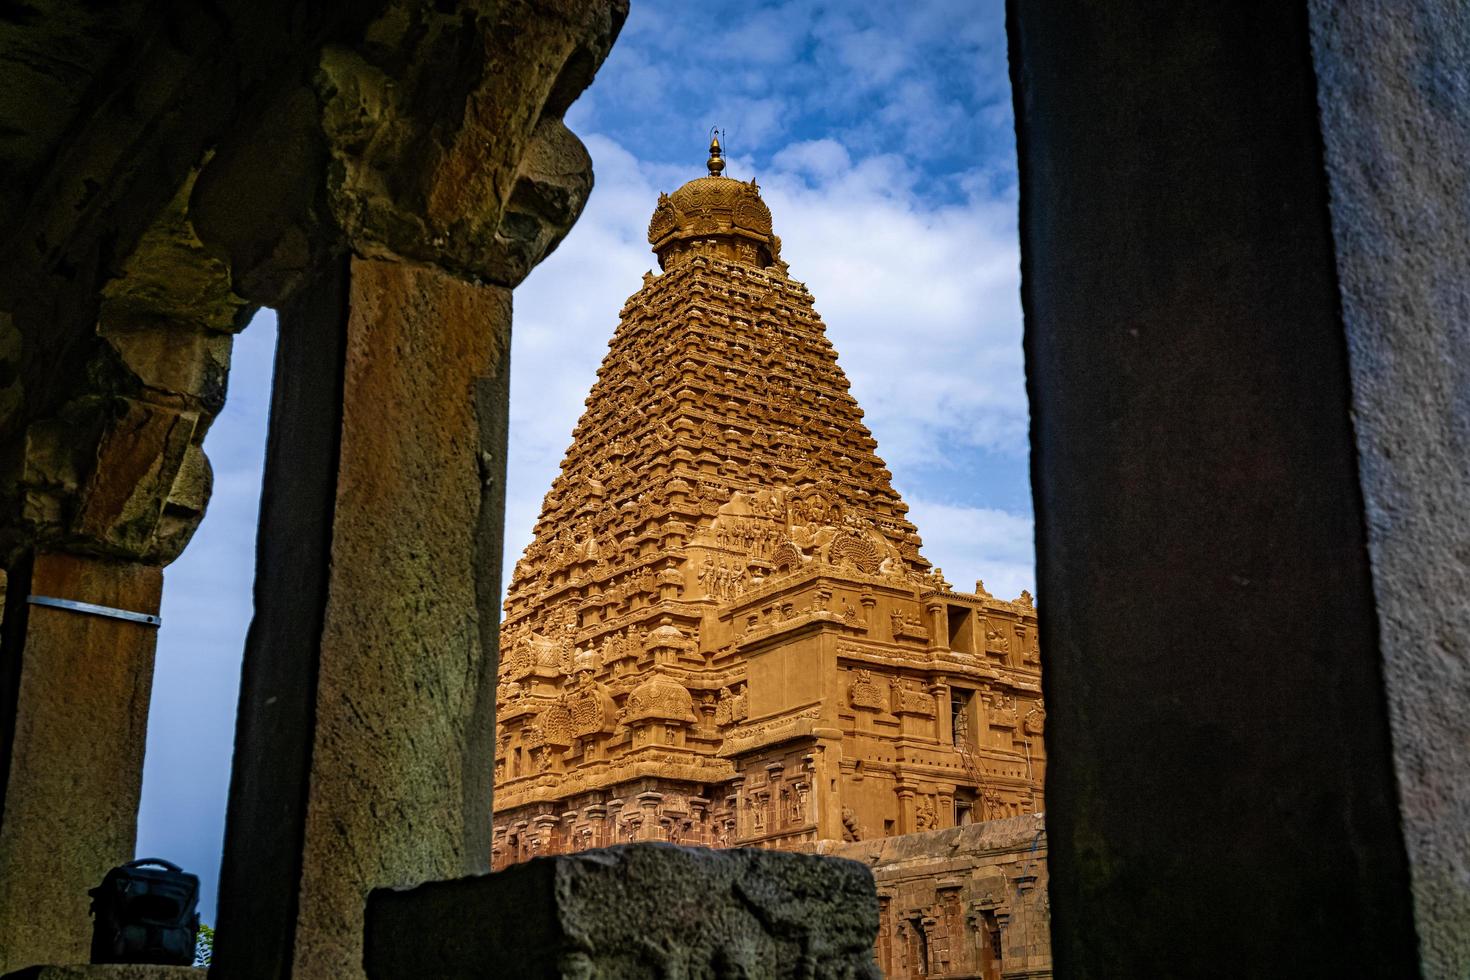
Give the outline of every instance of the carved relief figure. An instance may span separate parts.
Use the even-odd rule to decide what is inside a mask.
[[[853,707],[880,710],[885,710],[887,706],[882,689],[872,681],[871,671],[867,669],[860,669],[854,672],[849,688],[849,702]]]
[[[889,614],[892,632],[895,640],[907,638],[911,639],[928,640],[929,632],[917,614],[895,610]]]
[[[921,832],[936,829],[937,821],[934,805],[931,798],[927,796],[920,796],[916,804],[915,815],[915,830]]]
[[[987,618],[986,623],[986,646],[987,650],[1008,654],[1010,650],[1010,637],[998,629]]]

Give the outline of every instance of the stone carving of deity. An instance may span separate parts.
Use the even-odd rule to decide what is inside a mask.
[[[933,802],[928,796],[920,798],[917,804],[915,814],[915,822],[916,830],[920,832],[931,830],[937,826],[937,819]]]

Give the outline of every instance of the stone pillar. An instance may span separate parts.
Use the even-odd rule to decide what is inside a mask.
[[[607,801],[607,818],[605,824],[606,831],[603,841],[603,846],[609,846],[623,842],[623,811],[626,805],[624,800],[620,798],[615,798]]]
[[[1470,276],[1470,169],[1470,103],[1457,95],[1470,86],[1470,66],[1463,54],[1470,29],[1470,7],[1456,0],[1415,0],[1398,7],[1388,24],[1364,6],[1314,0],[1309,5],[1336,260],[1353,393],[1353,428],[1364,501],[1400,807],[1409,862],[1421,968],[1425,976],[1470,976],[1470,690],[1470,604],[1465,601],[1470,550],[1470,480],[1465,435],[1470,426],[1465,367],[1470,344],[1467,292]]]
[[[607,836],[607,806],[602,804],[593,804],[585,807],[585,818],[592,831],[592,847],[598,847],[606,846],[609,842]]]
[[[1019,143],[1023,285],[1042,633],[1046,636],[1047,786],[1055,973],[1075,977],[1235,975],[1466,976],[1470,961],[1465,925],[1467,617],[1464,589],[1470,506],[1466,474],[1467,175],[1470,8],[1455,0],[1403,0],[1386,20],[1371,6],[1298,0],[1215,5],[1135,0],[1107,5],[1009,3],[1010,56]],[[1210,922],[1218,908],[1250,908],[1252,928],[1235,934]]]
[[[937,738],[941,746],[950,747],[954,746],[951,695],[947,680],[942,674],[934,678],[927,691],[934,697],[936,709]]]
[[[816,809],[814,820],[817,826],[817,839],[843,840],[843,830],[841,798],[841,784],[843,777],[842,729],[819,726],[814,728],[812,733],[817,742],[809,764],[804,762],[803,768],[809,773],[813,788],[811,803]]]
[[[526,820],[516,821],[512,828],[515,845],[512,857],[512,862],[524,861],[531,856],[529,845],[530,836],[529,831],[530,823]]]
[[[157,566],[42,552],[10,574],[0,650],[0,973],[38,963],[87,963],[91,928],[88,893],[110,868],[133,858],[157,626],[27,603],[31,595],[74,600],[156,616],[159,610],[163,574]]]
[[[557,818],[549,814],[543,814],[532,819],[531,823],[532,827],[533,855],[538,856],[549,856],[560,852],[556,838]]]
[[[341,261],[282,312],[261,522],[255,617],[248,640],[221,888],[217,977],[347,977],[361,969],[361,912],[369,890],[488,870],[494,673],[510,300],[508,289],[469,284],[430,267],[355,257]]]
[[[725,797],[724,808],[715,812],[719,825],[715,832],[716,836],[715,843],[721,846],[733,845],[741,836],[740,825],[740,808],[741,804],[739,791],[728,793]]]
[[[925,608],[929,618],[930,628],[930,639],[929,648],[931,652],[949,653],[947,611],[944,602],[935,600],[926,603]]]
[[[710,813],[711,802],[708,798],[693,796],[688,799],[690,810],[689,816],[696,839],[685,843],[709,846],[712,842],[713,836],[711,828]]]
[[[507,828],[502,825],[494,827],[492,842],[492,859],[491,864],[492,870],[497,870],[509,864],[510,854],[508,849],[509,837]]]
[[[900,834],[914,833],[916,829],[915,804],[916,787],[908,784],[899,783],[895,789],[899,804],[899,814],[898,829]]]
[[[636,798],[639,807],[641,818],[639,830],[639,839],[652,841],[660,839],[659,809],[664,797],[662,793],[650,791],[638,794]]]

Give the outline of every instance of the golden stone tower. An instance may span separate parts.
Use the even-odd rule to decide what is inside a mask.
[[[705,175],[658,199],[648,233],[660,267],[628,301],[508,594],[500,663],[495,771],[495,867],[544,854],[639,840],[791,848],[909,833],[1040,811],[1045,763],[1037,619],[1028,593],[1012,601],[953,590],[920,554],[920,539],[891,483],[806,287],[790,278],[757,185],[726,177],[717,140]]]

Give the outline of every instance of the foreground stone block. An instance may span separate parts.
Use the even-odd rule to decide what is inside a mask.
[[[376,890],[368,901],[365,965],[371,980],[508,977],[619,980],[641,978],[880,978],[872,950],[879,922],[872,873],[855,861],[750,849],[716,851],[659,844],[639,844],[538,859],[495,874],[428,884],[408,891]]]

